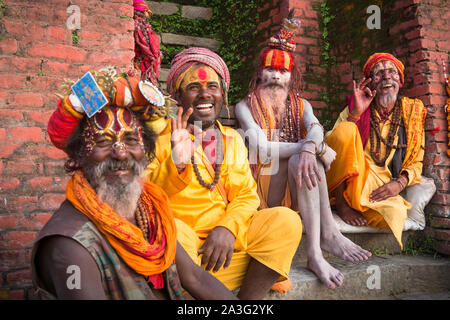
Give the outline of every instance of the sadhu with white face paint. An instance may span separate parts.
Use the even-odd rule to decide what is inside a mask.
[[[371,254],[343,236],[337,228],[333,218],[329,202],[325,174],[335,156],[335,152],[325,144],[323,129],[313,112],[311,104],[300,96],[301,89],[299,65],[292,53],[295,49],[294,34],[300,23],[294,19],[285,19],[282,30],[269,41],[268,45],[261,53],[255,75],[252,81],[248,97],[236,105],[236,115],[249,140],[250,150],[258,150],[258,164],[253,166],[253,173],[258,185],[258,191],[262,208],[283,205],[299,211],[306,231],[307,243],[306,249],[307,265],[328,288],[333,289],[343,284],[344,276],[340,271],[330,265],[323,256],[322,249],[327,251],[342,259],[349,261],[360,261],[368,259]]]
[[[425,140],[424,124],[427,111],[421,100],[399,96],[399,89],[404,85],[404,64],[389,53],[375,53],[367,61],[363,70],[365,76],[359,83],[353,82],[353,95],[339,116],[328,139],[328,144],[338,153],[327,174],[327,181],[330,194],[335,200],[335,204],[338,214],[346,223],[357,226],[365,225],[380,228],[390,228],[401,247],[401,237],[407,212],[412,206],[398,194],[408,186],[420,183]]]

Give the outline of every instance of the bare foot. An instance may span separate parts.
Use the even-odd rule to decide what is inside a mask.
[[[341,272],[333,267],[321,256],[320,257],[308,258],[307,265],[306,267],[312,271],[319,279],[323,283],[330,289],[334,289],[341,286],[343,284],[344,276]]]
[[[362,216],[360,212],[357,211],[350,207],[344,199],[340,200],[342,201],[336,201],[336,210],[339,217],[346,223],[350,225],[357,226],[363,226],[367,224],[367,220]]]
[[[346,261],[354,262],[367,260],[372,254],[368,251],[362,248],[343,235],[337,230],[333,234],[322,232],[321,237],[321,248],[326,251]]]

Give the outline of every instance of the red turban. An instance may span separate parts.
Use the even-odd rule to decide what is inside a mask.
[[[371,55],[365,64],[363,68],[363,70],[365,77],[369,77],[371,69],[379,62],[384,60],[393,62],[397,69],[400,75],[401,82],[403,85],[404,81],[404,66],[402,62],[396,58],[391,54],[387,53],[376,53],[372,55]]]

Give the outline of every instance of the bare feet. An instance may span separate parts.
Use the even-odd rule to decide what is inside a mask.
[[[341,201],[336,200],[336,208],[338,216],[346,223],[350,225],[357,226],[363,226],[367,224],[367,221],[360,213],[349,206],[345,200],[346,199],[342,199]]]
[[[369,251],[365,250],[344,236],[338,231],[333,233],[333,234],[322,232],[321,237],[321,248],[326,251],[346,261],[354,262],[367,260],[372,254]]]
[[[311,270],[319,279],[323,283],[330,289],[335,289],[343,284],[344,276],[341,272],[333,267],[321,256],[316,257],[308,258],[307,263],[307,268]]]

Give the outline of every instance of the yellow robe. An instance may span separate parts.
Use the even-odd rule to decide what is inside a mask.
[[[147,173],[150,180],[165,190],[168,195],[176,221],[178,240],[194,261],[200,265],[201,259],[197,252],[212,229],[218,226],[226,227],[236,237],[235,248],[231,264],[227,269],[221,268],[218,272],[213,274],[231,290],[241,285],[251,257],[280,274],[280,280],[285,280],[288,276],[291,262],[301,238],[302,228],[298,214],[287,208],[278,207],[258,211],[259,199],[256,190],[256,183],[252,176],[247,157],[247,150],[238,132],[233,129],[217,124],[223,136],[223,151],[224,159],[221,168],[220,180],[226,192],[228,203],[227,205],[216,187],[212,192],[200,185],[190,163],[180,175],[177,171],[171,155],[171,123],[163,130],[156,141],[155,159],[148,166]],[[207,160],[200,143],[195,154],[199,171],[206,182],[211,183],[213,179],[202,162],[200,154]]]
[[[408,210],[412,206],[399,195],[377,202],[369,202],[369,196],[373,191],[392,180],[392,174],[387,167],[394,155],[396,149],[392,149],[383,167],[377,166],[370,155],[370,138],[364,149],[357,126],[352,122],[347,122],[348,106],[340,114],[333,129],[327,136],[328,145],[337,152],[337,156],[326,176],[330,193],[345,180],[347,184],[344,197],[351,208],[361,212],[368,222],[367,225],[379,228],[390,228],[402,248],[401,236]],[[421,183],[422,163],[424,151],[425,138],[423,134],[417,154],[413,160],[408,162],[407,166],[401,169],[407,172],[409,180],[408,185]],[[380,133],[386,139],[391,125],[392,114],[384,124],[380,122]],[[418,103],[413,99],[403,98],[402,104]],[[386,150],[385,144],[381,143],[380,157],[384,157]],[[394,144],[396,146],[398,138],[396,134]],[[423,129],[423,124],[417,123]],[[406,123],[406,128],[410,124]]]

